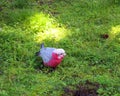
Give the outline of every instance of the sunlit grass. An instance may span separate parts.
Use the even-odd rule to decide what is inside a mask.
[[[53,26],[53,22],[54,22],[52,18],[50,18],[50,16],[41,12],[42,13],[37,13],[29,18],[29,23],[30,21],[29,25],[33,31],[41,32]]]
[[[113,39],[118,35],[120,34],[120,25],[118,25],[113,27],[112,26],[110,34],[110,38]]]
[[[58,26],[61,25],[55,20],[56,19],[49,16],[51,15],[42,13],[36,13],[36,14],[32,16],[28,19],[30,23],[28,26],[30,27],[30,30],[34,31],[36,33],[34,39],[35,37],[35,40],[37,43],[44,42],[44,40],[54,40],[56,42],[62,39],[63,37],[64,39],[66,35],[68,30],[64,28],[66,27],[62,26]]]
[[[56,42],[60,41],[61,39],[65,38],[67,32],[66,31],[68,30],[61,28],[51,28],[49,29],[44,32],[42,32],[38,33],[36,37],[35,38],[36,41],[39,42],[45,42],[43,41],[47,39],[48,40],[54,40]]]

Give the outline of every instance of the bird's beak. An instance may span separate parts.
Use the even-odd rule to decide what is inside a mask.
[[[64,56],[66,56],[66,53],[64,53]]]

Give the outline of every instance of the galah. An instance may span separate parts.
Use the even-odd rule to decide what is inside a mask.
[[[49,67],[56,68],[61,62],[65,56],[66,55],[65,50],[60,48],[59,50],[59,48],[45,47],[44,48],[44,44],[41,44],[41,46],[40,51],[36,53],[36,55],[41,57],[43,61],[44,65]]]

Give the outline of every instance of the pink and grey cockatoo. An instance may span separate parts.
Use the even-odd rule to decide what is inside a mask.
[[[48,47],[44,47],[44,44],[41,44],[41,48],[39,52],[37,52],[37,56],[40,56],[42,58],[44,65],[49,67],[56,68],[61,62],[65,56],[66,54],[64,49],[60,49]]]

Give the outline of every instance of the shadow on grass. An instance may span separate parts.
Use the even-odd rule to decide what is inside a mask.
[[[64,92],[65,90],[65,93],[61,96],[98,96],[98,94],[97,90],[99,89],[100,85],[99,83],[95,82],[91,82],[87,80],[86,82],[85,80],[85,84],[78,84],[74,90],[73,88],[73,90],[69,88],[65,88]]]

